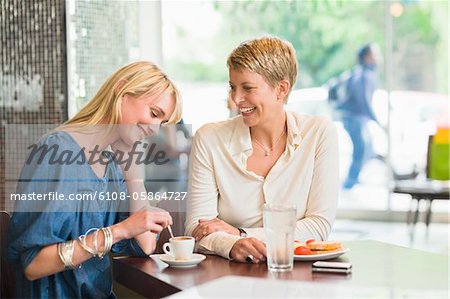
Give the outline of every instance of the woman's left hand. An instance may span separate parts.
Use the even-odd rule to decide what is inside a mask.
[[[199,223],[195,229],[193,230],[192,235],[195,239],[197,241],[199,241],[204,237],[214,232],[221,231],[234,235],[239,235],[240,233],[238,229],[234,227],[222,220],[218,218],[215,218],[211,220],[199,219]]]

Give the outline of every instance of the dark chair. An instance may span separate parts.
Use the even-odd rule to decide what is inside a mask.
[[[5,211],[0,211],[0,228],[1,232],[0,236],[1,258],[0,263],[1,261],[0,282],[1,280],[0,298],[14,298],[14,286],[13,273],[12,268],[10,264],[6,262],[6,254],[7,234],[8,228],[10,221],[10,215]]]
[[[427,203],[427,207],[425,213],[425,221],[427,229],[431,220],[432,208],[432,204],[434,200],[450,200],[450,185],[445,181],[434,180],[430,179],[430,150],[433,137],[429,135],[427,157],[426,180],[418,178],[413,180],[396,181],[393,189],[393,193],[408,194],[411,196],[411,204],[406,223],[415,225],[418,221],[420,201],[425,200]],[[415,204],[415,210],[414,207],[414,202]]]

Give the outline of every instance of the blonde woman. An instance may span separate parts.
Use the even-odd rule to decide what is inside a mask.
[[[296,239],[301,240],[311,239],[322,240],[326,239],[330,231],[335,217],[338,194],[338,148],[336,131],[333,123],[321,116],[309,116],[285,111],[284,107],[297,76],[297,61],[295,51],[290,43],[275,37],[264,37],[245,42],[234,49],[227,60],[231,98],[239,109],[241,115],[226,121],[208,124],[198,130],[193,140],[191,160],[190,186],[186,225],[186,232],[196,238],[198,251],[215,254],[242,262],[246,261],[261,262],[266,259],[262,212],[264,203],[293,204],[297,206]]]
[[[138,141],[155,133],[161,124],[174,124],[181,118],[181,101],[176,87],[158,67],[149,62],[136,62],[121,68],[108,79],[89,103],[81,111],[59,128],[43,137],[37,144],[37,150],[32,152],[22,171],[17,193],[24,194],[61,194],[70,200],[47,202],[32,206],[21,202],[17,205],[11,221],[9,236],[8,258],[16,264],[17,296],[33,298],[108,298],[113,297],[109,258],[104,257],[110,250],[118,253],[146,256],[154,251],[158,232],[173,222],[168,212],[147,209],[144,201],[127,200],[130,195],[145,191],[142,180],[136,177],[136,163],[122,163],[133,159]],[[72,200],[80,195],[94,195],[94,200]]]

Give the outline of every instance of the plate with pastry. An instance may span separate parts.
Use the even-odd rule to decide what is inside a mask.
[[[295,241],[294,246],[294,261],[313,261],[326,260],[336,258],[350,251],[349,249],[344,247],[342,243],[337,241],[321,241],[310,240],[303,242]]]

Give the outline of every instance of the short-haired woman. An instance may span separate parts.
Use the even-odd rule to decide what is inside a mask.
[[[332,122],[321,116],[309,116],[285,111],[284,107],[297,76],[297,60],[294,48],[290,43],[276,37],[264,37],[244,42],[232,51],[227,61],[231,98],[240,111],[240,115],[229,120],[205,125],[196,132],[192,147],[189,198],[187,209],[186,232],[197,238],[197,250],[244,262],[251,254],[254,264],[266,260],[263,224],[263,207],[264,203],[291,204],[297,205],[297,219],[294,237],[299,240],[313,239],[325,240],[330,232],[336,213],[338,193],[338,144],[336,130]]]

